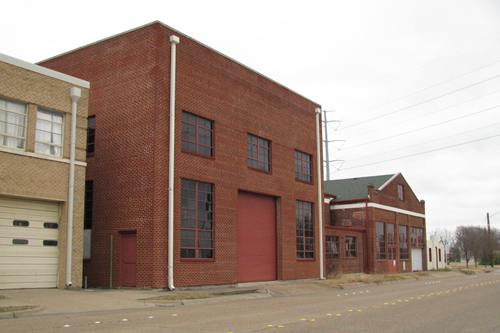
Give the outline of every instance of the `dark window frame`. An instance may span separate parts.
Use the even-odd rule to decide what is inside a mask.
[[[296,220],[296,258],[299,260],[315,260],[315,249],[314,224],[313,203],[305,201],[300,200],[296,200],[295,204]],[[306,218],[308,215],[310,219],[309,223],[306,223]],[[313,248],[307,248],[308,242]]]
[[[270,174],[272,173],[272,142],[269,140],[253,134],[249,133],[247,135],[247,164],[248,168],[262,172]],[[267,161],[266,159],[262,160],[260,153],[262,149],[267,150],[267,154],[264,155],[267,156]],[[255,154],[251,155],[252,150],[250,146],[254,147]],[[268,147],[263,147],[260,143],[265,143]],[[250,142],[254,140],[255,138],[255,142]]]
[[[95,142],[96,122],[96,117],[97,116],[93,115],[92,116],[88,116],[87,121],[87,144],[86,153],[87,157],[94,156],[95,152]]]
[[[86,180],[85,182],[84,205],[84,229],[92,229],[93,219],[93,206],[94,184],[93,180]]]
[[[411,247],[414,248],[423,248],[424,246],[423,233],[423,228],[416,227],[412,227],[411,230],[410,235],[410,239]]]
[[[406,225],[399,225],[398,229],[399,239],[399,244],[400,260],[409,260],[409,255],[408,234],[408,226]],[[402,233],[402,231],[403,230],[406,232]]]
[[[339,236],[332,235],[328,235],[325,237],[326,257],[328,259],[338,259],[340,256],[340,250],[339,248],[340,244],[340,240]]]
[[[344,247],[345,257],[348,258],[357,258],[357,237],[355,236],[345,236],[344,239]]]
[[[295,175],[295,180],[309,184],[313,184],[313,160],[312,155],[295,149],[294,155]],[[307,167],[306,169],[307,164],[309,168],[309,173],[307,173]],[[310,161],[307,163],[306,158]]]
[[[215,154],[214,125],[214,121],[187,111],[182,111],[181,120],[181,148],[183,152],[207,158],[214,158]],[[210,145],[200,143],[200,131],[205,131],[209,133]],[[188,127],[195,130],[192,136],[186,133]],[[192,117],[194,123],[188,122],[187,117]],[[204,149],[209,149],[209,155],[201,150]],[[202,122],[208,122],[209,127],[204,126]],[[189,145],[193,145],[194,149],[188,148]]]
[[[387,244],[386,225],[384,222],[376,222],[375,229],[376,254],[377,261],[378,260],[383,260],[387,259],[387,253],[386,248]]]
[[[214,197],[215,188],[214,184],[202,181],[184,178],[181,178],[181,214],[180,237],[179,247],[181,260],[186,261],[215,261],[215,229],[214,206],[215,202]],[[210,191],[205,193],[210,195],[210,209],[206,211],[211,214],[210,224],[212,228],[208,229],[200,228],[199,211],[199,198],[200,192],[206,192],[204,191],[200,191],[200,185],[210,186]],[[189,200],[189,198],[184,197],[185,193],[190,191],[186,189],[188,183],[194,184],[194,197],[190,200],[194,200],[194,227],[185,227],[186,220],[185,220],[187,211],[193,211],[193,209],[190,209],[184,206],[185,200]],[[182,245],[183,236],[183,232],[187,233],[194,232],[194,247],[186,246]],[[199,241],[201,233],[209,233],[211,238],[211,247],[200,247]],[[211,251],[211,255],[206,257],[200,255],[201,251]],[[192,256],[184,251],[193,251]],[[205,200],[205,208],[207,204]]]
[[[386,252],[386,256],[388,260],[395,260],[396,258],[396,228],[395,224],[391,223],[386,223],[385,227],[386,235],[386,244],[387,248]],[[391,233],[389,229],[393,229]]]

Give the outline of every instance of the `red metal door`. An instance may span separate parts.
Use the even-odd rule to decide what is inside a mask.
[[[240,192],[238,196],[238,282],[266,281],[275,280],[276,276],[276,208],[275,199],[272,197],[248,193],[244,192]]]
[[[136,287],[136,233],[134,232],[132,233],[122,233],[120,239],[120,276],[119,280],[122,287]]]

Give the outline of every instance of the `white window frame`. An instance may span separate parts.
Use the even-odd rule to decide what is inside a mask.
[[[35,153],[48,156],[56,157],[61,157],[63,156],[64,144],[64,139],[65,127],[64,129],[65,116],[63,112],[55,111],[50,110],[42,108],[38,108],[37,110],[36,117],[36,123],[37,125],[39,120],[38,117],[38,112],[43,112],[53,114],[57,114],[61,115],[62,119],[61,124],[61,145],[40,141],[39,142],[36,138],[36,132],[39,131],[39,130],[35,124],[35,141],[34,146]],[[36,146],[37,148],[37,143],[60,148],[60,154],[56,155],[43,153],[44,152],[37,151]],[[53,123],[52,120],[51,123]]]
[[[3,137],[18,139],[23,140],[23,147],[21,148],[8,146],[3,144],[3,142],[0,143],[0,146],[3,147],[10,149],[21,150],[25,150],[26,146],[27,136],[27,127],[28,111],[26,103],[22,103],[5,99],[4,98],[0,98],[0,100],[7,102],[16,104],[24,106],[24,110],[25,110],[24,114],[20,113],[21,112],[11,111],[6,109],[2,109],[6,114],[7,116],[7,113],[13,113],[19,115],[24,116],[24,122],[23,126],[24,130],[24,137],[7,134],[6,132],[0,132],[0,135],[5,136]],[[6,118],[5,123],[8,122]],[[20,125],[15,125],[18,126]]]

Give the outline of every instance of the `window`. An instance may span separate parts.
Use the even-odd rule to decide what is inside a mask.
[[[314,259],[314,229],[312,215],[312,203],[301,201],[296,201],[296,240],[297,258],[304,259]]]
[[[330,259],[339,257],[339,237],[337,236],[326,236],[326,258]]]
[[[385,224],[381,222],[377,222],[376,225],[376,251],[377,259],[386,259],[386,247],[385,249],[386,244],[385,229]]]
[[[399,184],[397,186],[398,195],[398,199],[402,201],[404,200],[404,189],[403,185]]]
[[[311,163],[312,159],[311,155],[299,151],[295,151],[295,176],[297,180],[303,181],[309,183],[313,182],[312,181],[311,169]]]
[[[62,139],[63,115],[59,113],[42,110],[38,110],[37,115],[35,141],[35,152],[48,155],[57,156],[61,156],[62,150]]]
[[[182,179],[181,185],[181,258],[200,258],[204,259],[213,258],[213,185],[208,183]]]
[[[392,259],[390,260],[396,259],[396,248],[395,229],[395,225],[393,224],[388,223],[387,225],[386,223],[386,229],[387,249],[387,259]]]
[[[355,257],[357,256],[357,252],[356,237],[350,236],[346,236],[345,239],[345,256],[348,257]]]
[[[188,152],[210,157],[213,156],[214,149],[213,148],[213,123],[212,121],[187,112],[182,112],[182,150]]]
[[[94,154],[95,150],[95,139],[96,121],[96,117],[94,116],[89,116],[87,120],[88,124],[87,125],[87,156],[91,156]]]
[[[411,237],[410,235],[411,242],[411,246],[414,248],[422,248],[424,247],[423,234],[423,229],[421,228],[411,228]]]
[[[441,262],[442,260],[441,253],[441,249],[438,249],[438,261]]]
[[[84,229],[92,229],[92,224],[93,218],[92,220],[93,208],[93,181],[86,181],[85,184],[84,208]]]
[[[429,261],[432,262],[432,248],[430,248],[428,249],[429,255]]]
[[[407,260],[409,257],[408,245],[407,230],[407,226],[403,225],[400,225],[399,228],[400,258],[402,260]]]
[[[270,141],[250,134],[248,136],[248,145],[247,149],[248,165],[250,167],[268,172],[270,172]]]
[[[12,102],[0,99],[0,145],[13,148],[24,149],[25,143],[26,110],[26,106],[23,104]]]

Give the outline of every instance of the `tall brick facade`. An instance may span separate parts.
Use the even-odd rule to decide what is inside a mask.
[[[315,109],[318,105],[202,44],[158,22],[142,27],[44,61],[41,65],[89,80],[92,84],[88,114],[96,116],[95,154],[88,157],[87,180],[94,181],[94,197],[91,259],[85,263],[90,285],[101,286],[120,285],[119,241],[121,231],[136,231],[137,237],[136,287],[167,287],[167,228],[170,49],[169,36],[176,34],[181,41],[177,48],[177,84],[176,98],[174,235],[175,285],[180,286],[234,283],[238,281],[237,202],[239,190],[276,197],[277,206],[277,279],[319,278],[317,198],[317,183],[320,178],[314,171],[311,184],[295,180],[294,153],[296,149],[311,155],[316,171],[316,134]],[[180,195],[181,179],[189,179],[214,184],[214,258],[210,260],[188,260],[180,258]],[[181,115],[184,111],[212,120],[214,128],[214,156],[209,159],[181,151]],[[297,260],[296,255],[296,236],[295,205],[296,199],[313,203],[315,257],[310,260]],[[271,140],[271,173],[264,173],[247,167],[247,137],[249,133]]]
[[[377,273],[409,272],[413,271],[411,253],[412,247],[410,234],[413,227],[423,230],[422,243],[417,246],[422,249],[422,269],[426,271],[426,256],[425,245],[426,241],[425,202],[419,200],[401,174],[396,174],[384,184],[375,188],[368,177],[367,184],[363,195],[356,196],[347,200],[335,200],[335,180],[327,196],[332,202],[324,207],[330,216],[326,216],[325,236],[338,236],[341,244],[338,258],[326,258],[326,269],[328,273],[352,273],[356,272]],[[394,225],[395,243],[394,241],[395,257],[377,258],[376,222]],[[346,236],[355,236],[358,240],[358,255],[354,258],[346,258],[343,244]],[[399,225],[408,227],[407,241],[409,252],[408,259],[402,259],[400,253]],[[398,194],[398,185],[404,190],[402,200]],[[338,183],[343,187],[348,186],[349,180],[342,180],[347,183]],[[354,183],[359,179],[353,179]]]

